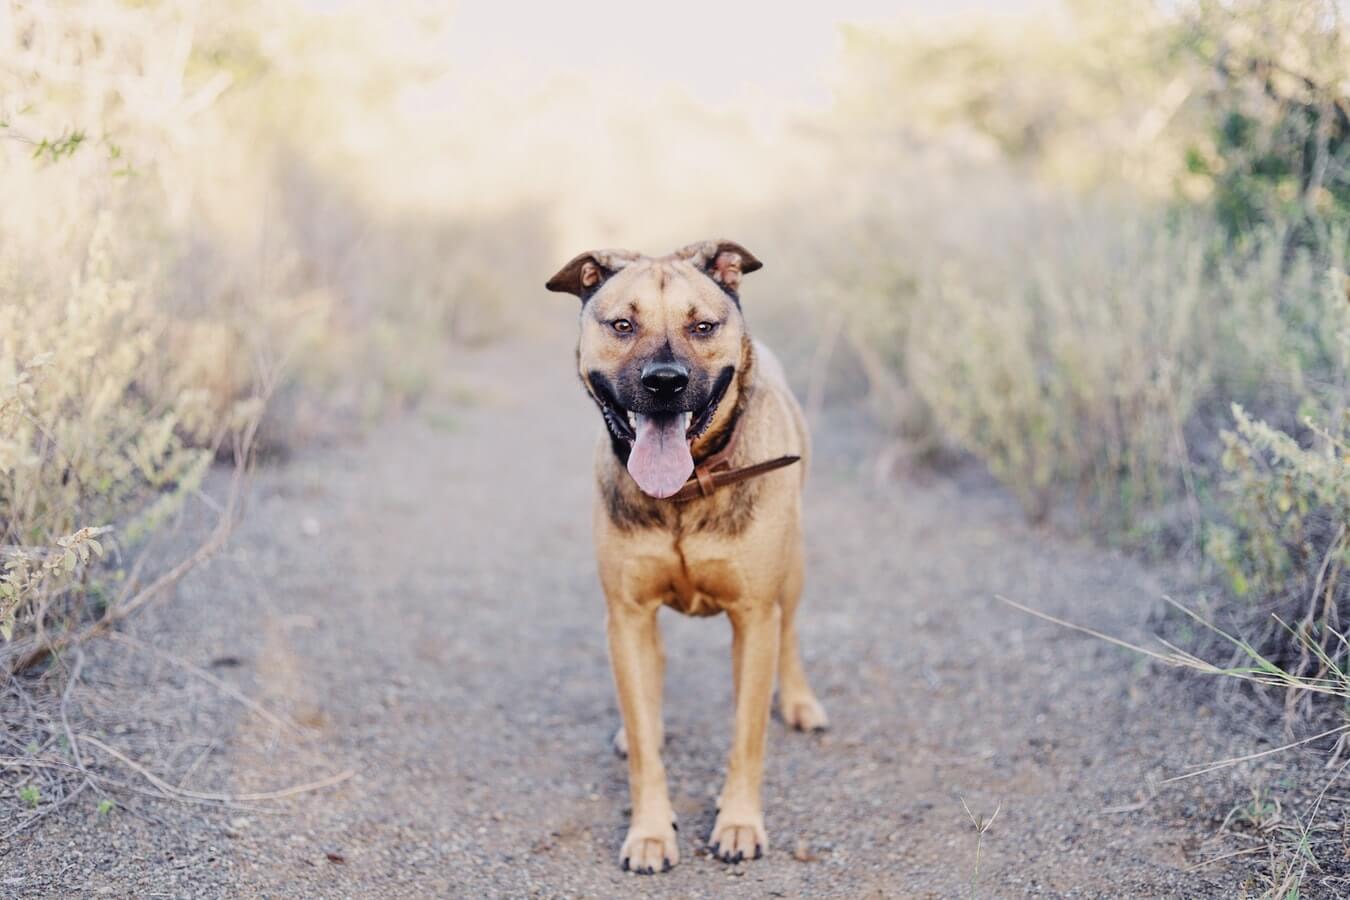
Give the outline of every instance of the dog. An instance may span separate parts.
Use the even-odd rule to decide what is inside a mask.
[[[604,426],[595,454],[593,526],[599,573],[607,605],[606,636],[622,719],[614,748],[627,758],[632,814],[620,855],[621,868],[643,874],[667,871],[681,858],[661,754],[664,656],[656,615],[663,604],[693,617],[727,613],[733,633],[734,734],[709,846],[714,857],[731,863],[760,858],[769,847],[760,795],[767,729],[776,671],[781,718],[797,730],[823,730],[827,715],[808,683],[798,648],[796,616],[803,580],[801,497],[809,448],[805,419],[776,357],[748,334],[740,303],[741,277],[763,267],[759,260],[738,243],[723,240],[696,243],[659,258],[617,249],[580,253],[546,283],[548,290],[575,294],[582,301],[576,361],[581,382],[601,413]]]

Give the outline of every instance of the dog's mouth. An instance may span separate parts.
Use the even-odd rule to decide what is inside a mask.
[[[734,376],[734,368],[726,367],[715,381],[708,400],[698,409],[687,411],[639,411],[622,406],[604,379],[592,379],[592,386],[612,435],[631,444],[627,465],[628,471],[643,492],[657,498],[667,498],[678,492],[692,474],[694,467],[690,444],[707,430]]]

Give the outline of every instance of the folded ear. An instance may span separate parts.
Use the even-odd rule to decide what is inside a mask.
[[[638,254],[625,250],[596,250],[579,254],[559,270],[545,285],[549,291],[572,293],[585,301],[606,279],[638,258]]]
[[[738,292],[741,276],[762,268],[762,263],[739,243],[725,240],[710,240],[689,245],[676,251],[674,255],[689,262],[706,273],[711,278],[733,294]]]

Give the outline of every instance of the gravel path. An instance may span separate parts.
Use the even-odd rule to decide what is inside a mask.
[[[237,793],[283,787],[351,767],[357,776],[334,788],[248,809],[142,800],[101,816],[85,798],[0,849],[0,895],[37,896],[892,897],[967,897],[976,874],[976,836],[961,799],[978,815],[1001,810],[983,840],[978,873],[979,896],[1232,896],[1242,874],[1217,865],[1186,873],[1229,805],[1213,782],[1190,781],[1151,799],[1145,783],[1235,748],[1217,720],[1129,654],[1015,612],[993,599],[996,592],[1119,633],[1144,627],[1165,585],[1129,560],[1030,529],[1003,494],[973,476],[873,483],[874,437],[842,416],[818,440],[806,502],[809,571],[801,627],[806,665],[834,726],[827,735],[799,735],[772,724],[764,795],[772,850],[764,861],[727,867],[702,852],[730,733],[729,630],[725,622],[663,615],[668,654],[666,758],[685,860],[669,875],[643,879],[620,872],[615,861],[627,818],[624,767],[608,745],[618,719],[603,642],[603,610],[588,537],[589,455],[598,421],[571,374],[570,344],[525,341],[477,352],[455,362],[454,389],[370,438],[264,471],[232,548],[129,630],[297,720],[304,737],[287,734],[177,664],[109,640],[91,647],[71,709],[81,727],[184,787]]]

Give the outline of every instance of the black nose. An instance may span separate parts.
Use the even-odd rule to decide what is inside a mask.
[[[684,390],[689,381],[689,373],[687,368],[676,363],[666,362],[654,362],[645,366],[640,377],[641,382],[646,389],[659,398],[670,398]]]

